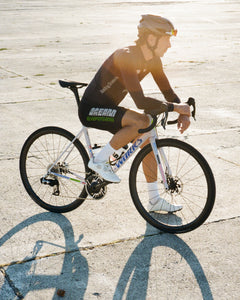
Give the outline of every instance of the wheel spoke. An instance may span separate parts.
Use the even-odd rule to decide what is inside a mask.
[[[26,189],[32,198],[41,206],[51,211],[62,212],[68,211],[73,209],[82,203],[86,196],[84,185],[71,180],[60,177],[62,175],[69,177],[73,177],[72,173],[85,178],[86,168],[88,162],[88,158],[86,153],[79,141],[75,141],[65,154],[66,160],[62,161],[56,161],[61,154],[71,142],[74,137],[68,132],[62,129],[55,127],[47,127],[39,130],[32,134],[26,142],[21,153],[20,161],[21,167],[20,166],[22,180]],[[50,175],[46,176],[48,169],[52,166],[53,173],[58,173],[59,176]],[[79,195],[82,195],[80,200]]]

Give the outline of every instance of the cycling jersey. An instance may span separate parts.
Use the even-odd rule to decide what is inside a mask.
[[[166,76],[163,70],[161,59],[156,57],[149,61],[145,60],[140,47],[136,45],[117,50],[104,62],[88,86],[82,98],[79,113],[79,117],[84,125],[90,127],[96,127],[96,125],[90,122],[106,122],[106,126],[109,121],[115,124],[115,118],[111,116],[111,109],[118,109],[116,114],[120,119],[125,112],[125,108],[120,108],[119,105],[128,92],[130,94],[136,104],[137,108],[142,109],[147,113],[155,112],[156,113],[173,110],[173,106],[172,102],[181,102],[172,89]],[[145,97],[140,82],[148,73],[151,73],[156,83],[166,99],[166,102],[149,97]],[[101,130],[105,126],[101,124]],[[96,118],[91,118],[89,114],[91,112],[92,117]],[[98,112],[97,108],[102,108]],[[116,123],[119,124],[119,119]],[[95,110],[91,110],[93,107]],[[110,131],[108,128],[105,129]]]

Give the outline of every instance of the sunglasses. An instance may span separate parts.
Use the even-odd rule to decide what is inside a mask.
[[[167,35],[173,36],[177,36],[177,29],[172,29],[171,32],[166,32]]]

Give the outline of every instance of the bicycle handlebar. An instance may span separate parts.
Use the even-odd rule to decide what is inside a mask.
[[[152,130],[156,125],[157,123],[157,114],[151,114],[152,118],[153,118],[152,122],[149,127],[148,127],[144,129],[139,129],[138,131],[140,134],[145,133]],[[165,129],[167,123],[169,125],[176,124],[178,121],[178,119],[171,121],[167,121],[168,116],[168,112],[166,112],[165,111],[164,116],[161,121],[161,124],[164,129]],[[196,114],[196,110],[195,99],[190,97],[186,103],[187,104],[193,107],[193,110],[191,114],[194,119],[195,120],[196,120],[195,116]]]
[[[153,118],[152,122],[149,127],[148,127],[144,129],[139,129],[138,132],[142,134],[143,133],[145,133],[152,130],[156,125],[157,121],[157,115],[152,115],[151,113],[151,117]]]

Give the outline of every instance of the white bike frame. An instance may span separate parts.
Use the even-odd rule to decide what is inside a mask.
[[[150,131],[141,135],[136,139],[128,150],[124,154],[116,163],[112,168],[114,172],[117,172],[126,162],[144,143],[149,138],[158,167],[159,172],[160,172],[165,189],[168,189],[168,186],[165,173],[163,167],[161,160],[163,161],[167,174],[171,175],[171,171],[166,157],[163,148],[158,149],[156,144],[156,140],[158,137],[156,128],[155,128]],[[55,161],[49,168],[47,173],[44,178],[45,178],[49,175],[53,175],[59,177],[74,181],[84,184],[88,184],[83,177],[75,173],[71,172],[74,177],[71,177],[57,173],[50,170],[64,157],[63,162],[67,159],[73,149],[72,144],[78,139],[79,141],[83,134],[84,135],[87,147],[87,152],[88,150],[89,157],[94,159],[94,154],[91,143],[89,135],[88,128],[83,126],[79,132]]]

